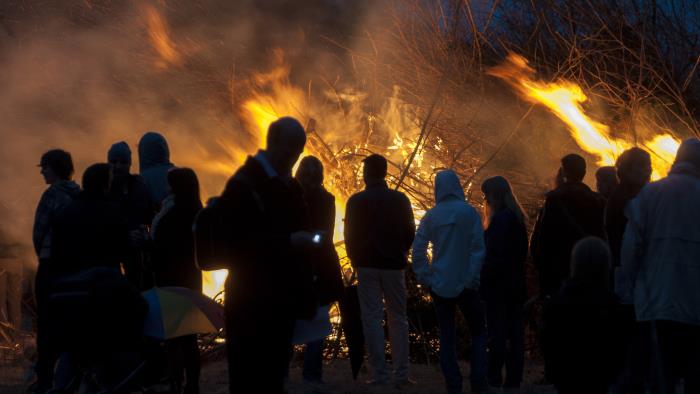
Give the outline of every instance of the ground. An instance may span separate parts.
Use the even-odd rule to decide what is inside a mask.
[[[352,380],[348,360],[337,360],[325,366],[324,373],[324,379],[326,383],[322,390],[318,387],[312,387],[302,382],[300,366],[295,365],[290,369],[289,392],[293,394],[329,393],[421,393],[444,393],[443,379],[438,365],[415,364],[411,366],[411,376],[417,382],[414,386],[397,390],[390,386],[377,388],[372,388],[365,383],[368,378],[366,371],[362,371],[356,382]],[[228,386],[225,360],[209,361],[204,365],[201,381],[201,393],[206,394],[228,394]],[[25,366],[16,366],[12,367],[0,366],[0,394],[19,394],[25,392],[24,378],[26,370]],[[543,386],[532,383],[542,379],[541,367],[532,364],[527,366],[525,380],[521,394],[551,394],[555,393],[551,386]],[[464,376],[468,376],[468,365],[463,363],[462,368]],[[468,384],[465,380],[465,389],[468,389]]]

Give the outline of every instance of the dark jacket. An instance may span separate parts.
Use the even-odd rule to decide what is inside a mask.
[[[51,262],[54,272],[60,275],[73,274],[86,269],[100,267],[119,269],[128,245],[128,232],[126,221],[121,213],[119,205],[105,196],[95,196],[82,192],[61,213],[57,219],[53,230],[52,253],[52,258]]]
[[[481,292],[485,302],[500,301],[523,303],[526,298],[525,275],[525,262],[528,251],[528,240],[525,225],[519,221],[515,214],[509,209],[502,209],[494,214],[489,225],[484,234],[486,249],[486,255],[481,277]]]
[[[545,307],[543,318],[542,345],[545,361],[547,378],[561,391],[588,393],[607,393],[609,385],[613,383],[624,365],[625,345],[625,333],[631,332],[630,322],[620,304],[616,295],[603,286],[577,282],[572,280],[566,283]]]
[[[301,187],[295,179],[284,180],[278,177],[270,178],[257,160],[250,156],[245,163],[228,182],[223,194],[217,202],[226,222],[229,233],[226,237],[229,241],[227,247],[229,273],[225,287],[227,316],[235,316],[237,312],[247,316],[264,316],[274,310],[278,319],[313,315],[316,310],[316,301],[313,295],[313,278],[307,256],[291,247],[290,238],[292,233],[303,230],[309,230],[308,217]]]
[[[304,197],[308,210],[310,227],[314,232],[319,231],[324,233],[323,245],[318,249],[310,252],[311,263],[316,280],[316,287],[320,305],[326,305],[340,300],[343,294],[343,285],[339,259],[333,243],[335,220],[335,197],[322,187],[314,190],[305,190]]]
[[[138,175],[130,174],[122,178],[115,178],[111,185],[110,196],[113,200],[119,203],[127,221],[128,226],[130,230],[134,230],[143,225],[150,225],[155,214],[155,211],[150,201],[149,192],[144,179]]]
[[[613,262],[613,266],[620,266],[620,255],[625,228],[627,224],[627,219],[624,213],[625,206],[631,200],[638,195],[644,185],[633,185],[625,183],[621,183],[613,192],[607,202],[605,212],[605,226]]]
[[[156,286],[174,286],[185,287],[200,292],[202,291],[202,274],[196,265],[195,258],[194,240],[192,229],[195,216],[202,208],[201,204],[180,204],[176,203],[169,209],[158,221],[153,231],[152,266]]]
[[[80,192],[80,188],[74,181],[62,180],[51,185],[42,195],[36,210],[33,231],[33,242],[35,251],[40,260],[51,258],[51,242],[52,230],[58,215]]]
[[[413,213],[410,201],[403,193],[389,189],[385,181],[367,186],[365,190],[354,195],[348,200],[346,211],[345,230],[345,240],[347,252],[353,267],[360,267],[384,269],[404,269],[407,264],[407,256],[415,235],[415,225]]]
[[[533,248],[533,257],[540,276],[541,294],[546,295],[551,295],[556,293],[565,279],[569,277],[569,263],[572,249],[576,242],[587,236],[595,236],[605,239],[604,216],[605,200],[583,183],[565,183],[548,194],[541,215],[536,244],[538,248]]]

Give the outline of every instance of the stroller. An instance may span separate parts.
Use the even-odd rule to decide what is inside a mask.
[[[56,386],[51,393],[123,393],[146,392],[143,386],[146,363],[145,341],[142,334],[147,305],[140,293],[116,270],[108,268],[93,268],[59,280],[54,285],[50,301],[50,340],[61,354],[56,373]]]

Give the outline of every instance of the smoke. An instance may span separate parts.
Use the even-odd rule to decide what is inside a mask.
[[[231,158],[218,141],[233,142],[250,154],[255,148],[251,136],[242,125],[237,112],[247,74],[267,68],[274,58],[276,48],[283,48],[285,61],[293,65],[293,78],[303,80],[343,62],[338,43],[350,47],[355,28],[361,26],[368,2],[348,2],[328,0],[284,1],[183,1],[125,2],[56,0],[40,3],[9,1],[0,6],[0,121],[0,202],[7,210],[1,225],[7,237],[30,244],[34,208],[45,187],[37,166],[41,154],[46,150],[59,147],[70,151],[76,164],[76,180],[90,163],[106,161],[106,152],[112,143],[123,140],[128,142],[134,153],[133,173],[138,169],[137,141],[147,130],[157,130],[165,135],[171,147],[171,159],[176,164],[197,169],[205,195],[219,194],[227,176],[204,165],[206,161]]]

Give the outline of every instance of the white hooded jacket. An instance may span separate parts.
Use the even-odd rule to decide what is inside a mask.
[[[480,282],[480,274],[484,261],[485,249],[481,219],[477,211],[467,203],[457,175],[450,169],[437,174],[435,181],[435,194],[436,206],[427,212],[421,221],[413,244],[412,265],[418,281],[439,296],[447,298],[455,298],[465,289],[477,289]],[[432,244],[432,261],[428,262],[428,244]]]

